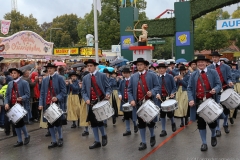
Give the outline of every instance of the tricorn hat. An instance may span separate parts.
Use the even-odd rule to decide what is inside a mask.
[[[43,67],[45,67],[47,69],[49,67],[57,68],[59,66],[57,66],[53,63],[47,63],[47,65]]]
[[[158,68],[162,68],[160,67],[164,68],[167,68],[168,66],[164,63],[159,63],[160,64],[156,67]]]
[[[173,61],[171,61],[168,65],[175,64],[173,65],[177,64]]]
[[[197,63],[193,60],[188,63],[188,64],[190,67],[192,63],[196,63],[195,64]]]
[[[192,61],[192,63],[195,62],[195,63],[200,60],[201,60],[209,62],[210,60],[205,57],[206,56],[200,54],[196,56],[198,57]]]
[[[220,56],[218,57],[222,56],[223,56],[223,55],[216,51],[213,52],[209,55],[212,56]]]
[[[138,58],[137,60],[132,63],[135,65],[137,65],[138,62],[141,62],[148,66],[149,64],[150,63],[143,58]]]
[[[21,77],[23,74],[24,73],[20,70],[16,68],[11,68],[8,70],[11,74],[13,70],[14,71],[15,71],[19,73]]]
[[[74,75],[78,77],[79,75],[74,71],[69,73],[69,77],[73,76]]]
[[[130,73],[131,72],[130,68],[126,68],[128,67],[122,69],[123,74],[124,73]]]
[[[90,63],[94,65],[95,66],[99,65],[100,64],[95,61],[95,60],[91,59],[89,59],[83,63],[86,65]]]

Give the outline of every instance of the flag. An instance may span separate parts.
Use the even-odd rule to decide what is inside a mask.
[[[5,35],[8,34],[11,22],[11,20],[2,20],[1,23],[1,33]]]
[[[96,7],[99,12],[100,16],[101,15],[101,11],[102,5],[101,4],[101,0],[97,0],[97,7]]]

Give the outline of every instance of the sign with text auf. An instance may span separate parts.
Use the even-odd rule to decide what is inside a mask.
[[[236,29],[240,28],[240,20],[239,18],[237,19],[229,19],[221,20],[217,20],[217,30],[223,30],[232,29]]]
[[[79,53],[79,49],[77,48],[55,48],[54,51],[54,55],[69,55],[67,54],[74,55],[78,55]],[[70,49],[70,53],[69,51]]]
[[[95,48],[91,47],[82,47],[84,48],[80,48],[80,54],[83,56],[95,56]],[[101,56],[102,56],[102,51],[100,48],[98,51],[98,55]]]

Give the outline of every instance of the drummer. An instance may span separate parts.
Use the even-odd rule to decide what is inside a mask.
[[[188,98],[190,109],[190,119],[193,121],[197,120],[199,132],[202,140],[201,151],[207,151],[208,149],[206,138],[206,123],[204,119],[200,117],[196,114],[197,109],[202,102],[207,98],[211,98],[213,97],[216,101],[218,103],[218,99],[214,98],[215,96],[214,95],[219,93],[221,89],[221,84],[220,79],[216,70],[212,69],[206,67],[209,60],[203,55],[199,55],[198,54],[197,59],[193,60],[196,62],[198,70],[197,70],[191,74],[188,84],[187,90],[188,94]],[[211,131],[211,144],[214,148],[217,145],[216,132],[217,123],[216,120],[209,124],[208,125]]]
[[[216,70],[220,78],[220,80],[222,84],[222,89],[225,90],[229,87],[232,88],[234,85],[232,81],[231,70],[231,68],[227,65],[223,63],[220,62],[220,58],[222,55],[217,52],[213,52],[209,55],[213,57],[212,58],[213,64],[209,65],[208,68]],[[224,111],[222,115],[223,115],[224,119],[223,126],[225,133],[229,134],[228,133],[230,132],[228,128],[228,123],[227,123],[230,111],[231,110],[227,109],[225,105],[223,105]],[[220,137],[221,135],[221,133],[219,123],[220,119],[218,119],[217,124],[218,122],[217,131],[217,137]],[[220,94],[219,92],[218,98],[220,99]]]
[[[65,82],[61,76],[57,74],[57,66],[51,63],[49,63],[44,67],[46,68],[49,75],[50,76],[48,76],[42,80],[40,95],[39,102],[39,110],[43,110],[45,111],[52,103],[61,104],[66,96],[66,86]],[[52,141],[48,148],[62,147],[63,146],[63,142],[62,123],[62,116],[61,116],[52,124],[48,123],[49,133],[50,131]],[[55,131],[55,127],[58,133],[58,141],[57,143]],[[63,105],[58,106],[62,109],[63,109]],[[42,121],[47,121],[44,117]]]
[[[158,104],[160,107],[161,102],[165,101],[168,98],[166,97],[173,98],[175,97],[176,89],[176,84],[172,75],[167,73],[166,74],[167,66],[165,63],[161,63],[157,66],[159,75],[158,77],[159,85],[160,83],[159,91],[156,97],[158,100]],[[169,112],[165,112],[161,110],[160,113],[161,122],[162,126],[162,130],[160,136],[161,137],[163,137],[167,135],[166,128],[165,130],[166,120],[166,115],[170,118],[172,127],[172,131],[175,132],[176,130],[176,125],[174,121],[174,111]]]
[[[124,79],[120,81],[118,92],[119,98],[121,102],[121,105],[120,110],[123,111],[122,105],[128,102],[128,86],[130,78],[131,72],[129,68],[123,68],[122,73]],[[124,135],[122,136],[126,136],[131,135],[130,124],[130,119],[132,119],[134,126],[134,133],[136,133],[138,132],[138,128],[136,122],[136,115],[134,120],[133,117],[135,117],[131,114],[134,112],[130,111],[132,112],[123,112],[124,116],[125,123],[126,127],[126,132],[122,134]]]
[[[150,63],[142,58],[138,58],[137,60],[132,63],[137,66],[137,68],[138,72],[135,73],[131,76],[128,87],[128,100],[131,105],[133,108],[133,118],[134,122],[136,119],[136,113],[138,108],[142,105],[144,101],[149,99],[154,100],[155,100],[156,95],[159,91],[159,83],[158,83],[156,74],[146,71],[146,68],[149,64]],[[147,125],[150,131],[150,144],[152,148],[156,143],[154,131],[155,123],[157,120],[157,116],[152,122],[148,123],[144,122],[140,117],[137,117],[138,119],[138,127],[140,131],[141,139],[142,142],[140,144],[139,151],[144,150],[147,148],[146,141],[146,127]]]
[[[107,78],[105,74],[99,72],[96,68],[98,64],[98,63],[91,59],[88,59],[90,60],[84,62],[85,66],[86,64],[90,73],[83,77],[82,90],[81,89],[82,97],[88,106],[88,116],[86,122],[90,121],[91,125],[94,135],[95,140],[93,144],[89,147],[89,149],[93,149],[98,148],[102,146],[106,146],[108,142],[107,139],[107,134],[106,134],[103,121],[98,122],[92,110],[93,105],[97,104],[98,102],[104,100],[102,99],[106,99],[109,100],[112,90],[110,86]],[[102,144],[100,143],[98,131],[99,129],[102,135]]]
[[[13,78],[13,81],[9,82],[8,85],[4,102],[5,106],[5,110],[9,110],[10,109],[17,103],[21,104],[21,105],[25,106],[29,104],[30,92],[30,90],[28,82],[20,78],[24,74],[19,69],[15,68],[10,68],[9,71],[11,74]],[[17,142],[14,146],[14,147],[18,147],[23,145],[27,145],[30,141],[30,135],[28,134],[26,126],[24,121],[22,117],[18,122],[14,125],[17,136],[18,141]],[[25,137],[24,142],[22,140],[22,136],[21,132],[23,132]],[[10,123],[8,117],[5,121],[6,123]]]

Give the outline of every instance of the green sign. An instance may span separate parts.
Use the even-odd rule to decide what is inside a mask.
[[[166,41],[163,39],[159,40],[155,39],[157,40],[153,39],[152,40],[148,40],[148,44],[165,44]]]

